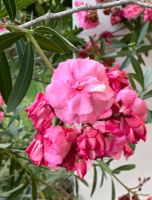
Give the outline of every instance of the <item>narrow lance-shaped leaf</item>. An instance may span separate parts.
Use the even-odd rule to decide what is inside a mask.
[[[9,65],[6,57],[5,52],[0,52],[0,92],[6,104],[8,99],[8,98],[10,94],[12,87],[12,81],[10,71]]]
[[[53,41],[58,44],[60,44],[60,46],[64,47],[64,49],[66,52],[69,48],[69,50],[76,53],[77,51],[78,53],[78,49],[69,41],[55,30],[47,27],[43,27],[43,26],[41,27],[37,27],[39,28],[35,29],[35,32],[38,32],[44,34],[53,35],[54,37],[53,36]]]
[[[144,84],[145,88],[146,88],[152,84],[152,68],[148,67],[150,68],[147,68],[147,69],[144,76]]]
[[[35,179],[33,177],[31,181],[32,181],[32,200],[37,200],[37,184]]]
[[[113,170],[113,173],[118,174],[122,171],[126,171],[130,170],[135,169],[136,165],[132,164],[127,164],[129,165],[123,165]]]
[[[22,61],[21,67],[16,81],[14,86],[11,92],[10,96],[8,100],[8,104],[7,111],[9,112],[15,110],[15,109],[22,100],[24,97],[30,85],[33,73],[34,61],[34,54],[33,49],[30,43],[29,42],[26,46],[24,53],[24,55]]]
[[[131,63],[133,67],[136,74],[137,81],[139,82],[143,89],[144,87],[144,78],[142,70],[140,64],[136,58],[131,55],[130,56]]]
[[[53,42],[55,41],[50,41],[52,40],[48,39],[45,37],[41,35],[35,33],[33,36],[34,36],[34,37],[37,41],[40,47],[44,50],[53,52],[58,53],[63,53],[63,52],[62,48],[58,45]]]
[[[14,43],[24,35],[24,33],[18,32],[11,32],[13,33],[8,33],[0,36],[0,51],[2,51],[6,49]]]
[[[3,0],[3,2],[7,11],[7,12],[9,16],[12,21],[15,19],[16,13],[16,4],[15,0]]]
[[[21,39],[17,41],[16,44],[17,51],[19,56],[19,60],[20,64],[22,63],[22,59],[24,55],[25,45],[25,43],[23,39]]]
[[[112,182],[112,191],[111,200],[115,200],[116,196],[115,190],[115,186],[113,180],[111,180]]]
[[[28,6],[37,1],[38,0],[16,0],[16,10],[22,9]],[[0,14],[0,18],[7,16],[7,12],[5,6],[1,8]]]
[[[149,27],[149,22],[146,22],[142,27],[140,31],[140,32],[137,42],[137,47],[144,39],[146,34]]]
[[[91,197],[94,193],[96,188],[97,182],[97,171],[96,166],[93,166],[94,171],[93,184],[92,184]]]

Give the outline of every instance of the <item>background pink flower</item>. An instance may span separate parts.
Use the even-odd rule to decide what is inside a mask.
[[[129,4],[122,9],[123,14],[123,18],[124,16],[125,18],[130,20],[135,19],[140,15],[143,10],[144,9],[140,6],[135,4]]]
[[[0,96],[0,106],[1,108],[4,104],[4,101],[1,95]]]
[[[76,13],[75,15],[78,23],[80,27],[84,28],[85,29],[91,29],[97,27],[99,24],[99,20],[98,15],[96,10],[90,10],[86,11],[81,11]],[[75,4],[76,7],[83,5],[84,5],[84,2],[80,0],[75,0],[74,4]]]
[[[146,8],[144,11],[144,21],[152,21],[152,9],[150,8]]]
[[[93,122],[99,118],[101,114],[103,114],[111,107],[114,100],[113,98],[114,94],[108,83],[105,72],[105,69],[103,65],[96,61],[88,59],[73,59],[60,63],[57,69],[56,69],[52,78],[52,83],[46,87],[46,96],[47,100],[54,109],[57,116],[62,120],[67,123],[89,123]]]
[[[0,110],[0,123],[3,121],[4,117],[4,112],[1,112]]]

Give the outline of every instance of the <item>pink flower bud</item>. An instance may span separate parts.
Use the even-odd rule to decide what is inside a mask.
[[[76,165],[76,170],[78,175],[82,180],[85,175],[87,171],[87,167],[86,163],[84,159],[80,159]]]
[[[29,106],[28,107],[25,111],[28,113],[28,117],[31,119],[34,126],[36,130],[41,131],[45,130],[47,128],[51,125],[52,120],[54,116],[53,110],[50,105],[49,105],[45,99],[45,98],[44,94],[40,92],[37,96],[34,102]]]

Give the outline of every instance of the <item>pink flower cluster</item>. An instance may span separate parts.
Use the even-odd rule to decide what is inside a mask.
[[[4,112],[0,111],[0,123],[3,121],[4,117]],[[4,105],[4,101],[1,95],[0,96],[0,108]]]
[[[48,166],[52,169],[63,167],[68,170],[77,171],[80,178],[83,178],[90,166],[92,160],[101,159],[104,157],[112,157],[118,160],[123,153],[127,158],[134,153],[133,152],[132,145],[137,144],[139,140],[146,140],[146,130],[144,122],[147,110],[145,102],[139,98],[129,85],[127,75],[124,71],[120,71],[118,66],[109,69],[102,64],[94,60],[88,59],[79,59],[70,59],[60,63],[58,67],[54,72],[51,82],[47,87],[45,94],[41,93],[38,94],[34,102],[26,109],[28,116],[32,121],[33,125],[36,130],[36,134],[32,142],[26,151],[33,163],[39,165]],[[60,118],[60,122],[57,126],[54,122],[56,117]]]
[[[79,26],[84,29],[91,29],[96,28],[99,24],[99,20],[98,15],[96,10],[90,10],[86,11],[82,11],[78,12],[75,14],[76,18],[77,21]],[[81,0],[75,0],[74,4],[75,4],[76,7],[78,7],[86,4]]]
[[[134,20],[138,17],[143,13],[143,18],[144,22],[148,21],[152,21],[152,10],[151,8],[147,8],[143,9],[144,8],[136,4],[128,4],[128,5],[122,8],[123,9],[119,8],[116,8],[110,12],[112,13],[111,20],[111,24],[114,25],[118,24],[125,20],[126,19],[130,20]]]

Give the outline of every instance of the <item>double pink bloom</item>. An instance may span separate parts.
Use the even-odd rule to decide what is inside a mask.
[[[51,83],[47,86],[45,94],[41,93],[38,94],[33,104],[32,104],[25,110],[28,112],[28,116],[32,121],[33,125],[37,132],[35,138],[26,151],[34,164],[48,166],[54,169],[62,166],[68,170],[76,171],[82,179],[90,166],[92,160],[100,159],[104,157],[112,157],[116,159],[120,158],[121,154],[125,154],[126,158],[133,154],[133,150],[129,144],[137,144],[140,139],[145,141],[146,137],[146,130],[144,122],[147,110],[145,102],[139,98],[129,85],[127,75],[124,71],[120,71],[118,66],[108,69],[106,69],[104,65],[96,61],[88,59],[71,59],[59,64],[53,75]],[[55,116],[61,120],[60,125],[53,125]]]

